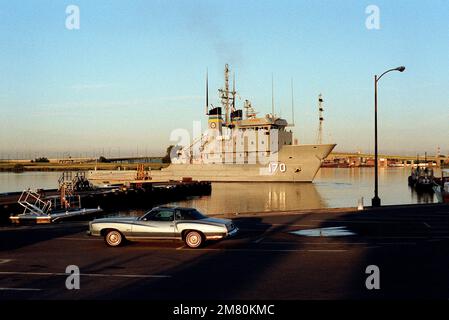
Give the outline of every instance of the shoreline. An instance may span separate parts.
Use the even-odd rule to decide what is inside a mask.
[[[118,170],[119,168],[122,170],[137,170],[138,163],[77,163],[73,164],[49,163],[33,163],[29,162],[27,163],[19,162],[0,162],[0,172],[9,172],[18,173],[32,171],[36,172],[67,171],[81,171],[96,170]],[[159,170],[168,166],[168,164],[162,163],[144,163],[145,170],[149,169],[154,170]]]
[[[0,172],[10,172],[14,173],[29,172],[51,172],[74,171],[105,170],[137,170],[138,164],[143,164],[146,170],[150,169],[153,170],[159,170],[168,166],[168,163],[93,163],[73,163],[69,164],[65,163],[42,163],[20,162],[0,162]],[[322,169],[343,169],[366,168],[374,168],[374,166],[332,166],[324,165],[319,168]],[[449,166],[441,166],[440,169],[449,169]],[[397,168],[393,166],[387,168]],[[406,169],[411,167],[402,167]]]

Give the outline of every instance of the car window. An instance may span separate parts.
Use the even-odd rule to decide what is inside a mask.
[[[174,214],[172,210],[160,210],[158,213],[153,216],[151,220],[156,221],[173,221]]]
[[[140,219],[141,220],[145,220],[143,221],[150,220],[151,217],[156,214],[159,210],[155,209],[151,209],[151,210],[145,213]]]
[[[185,209],[183,210],[176,210],[176,219],[179,220],[198,220],[206,218],[206,217],[196,210],[194,209]]]
[[[149,217],[153,214],[155,210],[154,211],[153,209],[149,211],[144,214],[140,219],[140,220],[144,220],[144,221],[149,219]]]
[[[173,221],[174,215],[173,211],[171,210],[156,210],[149,213],[149,214],[145,216],[145,219],[149,221]]]

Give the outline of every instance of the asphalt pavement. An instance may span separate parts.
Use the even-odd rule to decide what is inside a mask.
[[[87,222],[64,222],[52,225],[0,227],[0,300],[19,299],[93,299],[210,300],[249,299],[254,300],[343,299],[449,299],[449,209],[448,205],[412,205],[386,207],[364,211],[342,210],[326,210],[235,216],[232,220],[241,229],[237,237],[210,243],[199,249],[187,249],[182,242],[160,241],[132,243],[116,248],[108,248],[102,239],[86,236]],[[75,283],[68,272],[69,265],[80,269],[79,289],[68,289],[66,283],[73,287]],[[366,281],[371,276],[367,281],[379,287],[367,289]],[[368,272],[367,266],[375,266],[377,272]]]

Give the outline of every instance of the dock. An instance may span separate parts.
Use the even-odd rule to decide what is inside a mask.
[[[100,208],[105,211],[133,208],[150,208],[153,206],[186,199],[186,197],[208,195],[211,193],[211,182],[185,181],[171,181],[162,183],[140,183],[132,184],[128,187],[114,186],[86,191],[81,191],[77,192],[81,200],[83,207],[92,208]],[[0,194],[0,225],[8,224],[10,216],[22,213],[23,209],[18,203],[20,197],[23,192],[13,192]],[[38,190],[47,197],[53,197],[59,194],[58,189],[52,189],[48,190]],[[92,213],[98,213],[93,210]]]

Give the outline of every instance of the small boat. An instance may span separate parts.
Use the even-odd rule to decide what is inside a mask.
[[[29,189],[24,191],[23,191],[17,203],[24,208],[23,213],[16,215],[10,217],[10,221],[15,224],[26,223],[33,223],[37,224],[58,222],[57,221],[68,218],[93,214],[102,212],[101,207],[87,209],[81,207],[80,195],[53,196],[45,197],[43,195]]]
[[[433,189],[438,200],[438,202],[443,203],[449,203],[449,176],[445,176],[445,173],[449,173],[449,170],[442,170],[442,174],[441,178],[435,180],[434,184]]]
[[[438,200],[438,202],[443,203],[448,203],[449,205],[449,182],[447,182],[443,185],[445,186],[438,185],[434,185],[433,189]]]
[[[421,192],[433,192],[434,178],[433,169],[425,167],[418,167],[412,169],[411,174],[408,178],[408,183],[411,187],[415,188],[416,191]]]

